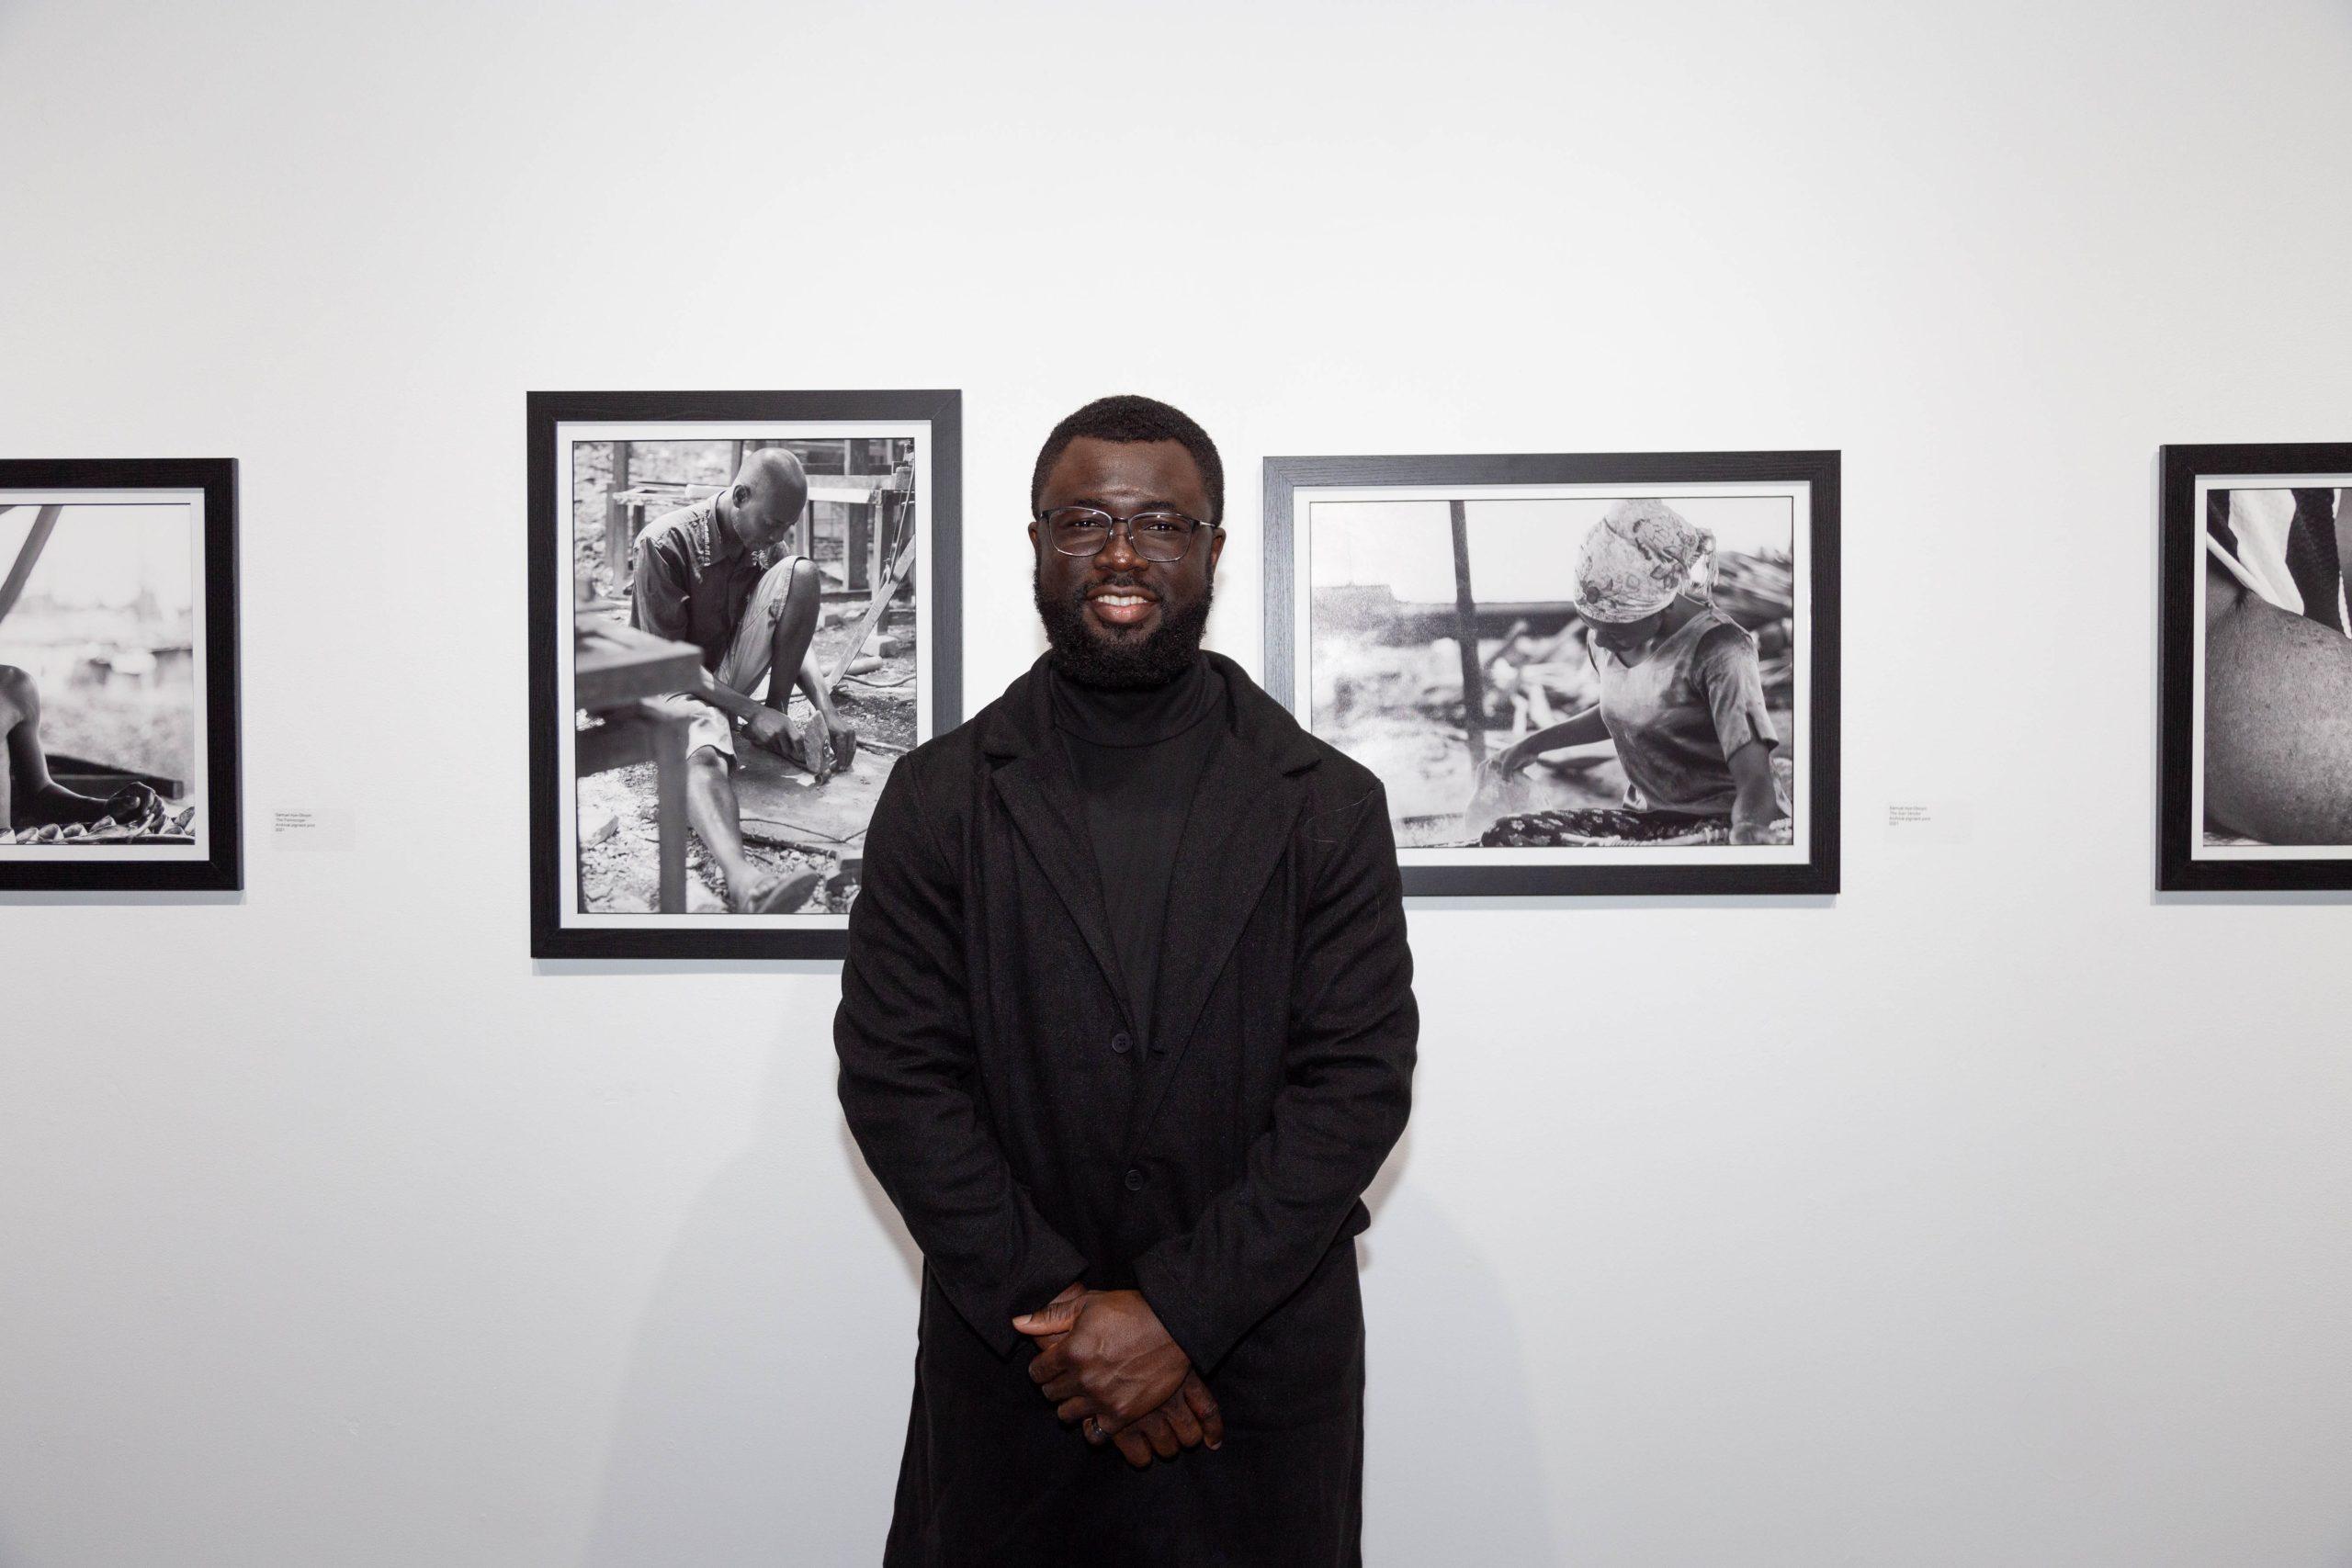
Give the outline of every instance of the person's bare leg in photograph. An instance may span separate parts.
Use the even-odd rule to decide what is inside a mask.
[[[697,747],[688,758],[686,807],[688,822],[725,876],[729,911],[739,914],[785,913],[797,909],[822,879],[819,873],[806,870],[787,876],[759,865],[749,854],[741,826],[740,803],[732,784],[728,760],[713,746]]]
[[[853,761],[858,744],[857,733],[841,717],[822,672],[810,650],[821,613],[820,576],[814,562],[805,558],[794,558],[773,570],[787,574],[772,632],[770,671],[793,672],[789,680],[770,675],[765,706],[781,715],[796,684],[808,699],[814,716],[806,733],[792,740],[797,751],[783,753],[821,780]]]

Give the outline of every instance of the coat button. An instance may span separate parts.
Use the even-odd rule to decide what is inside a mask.
[[[1140,1168],[1131,1168],[1126,1171],[1125,1179],[1126,1188],[1131,1191],[1140,1190],[1145,1184],[1145,1176]]]
[[[1114,1034],[1110,1041],[1110,1047],[1114,1054],[1126,1054],[1131,1048],[1132,1043],[1130,1035],[1125,1032],[1120,1032]]]

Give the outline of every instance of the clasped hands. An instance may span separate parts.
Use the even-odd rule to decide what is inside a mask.
[[[1013,1327],[1040,1346],[1028,1371],[1064,1424],[1081,1422],[1090,1444],[1114,1443],[1131,1466],[1140,1469],[1201,1444],[1217,1450],[1223,1441],[1223,1420],[1216,1401],[1183,1350],[1175,1344],[1140,1292],[1091,1291],[1073,1282],[1043,1309],[1013,1318]]]

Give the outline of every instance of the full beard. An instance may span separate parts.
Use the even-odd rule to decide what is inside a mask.
[[[1033,570],[1033,596],[1048,637],[1050,665],[1059,675],[1079,684],[1101,690],[1136,691],[1162,688],[1186,672],[1197,661],[1213,599],[1213,584],[1205,584],[1199,603],[1171,615],[1162,600],[1162,619],[1149,634],[1139,637],[1104,637],[1090,628],[1084,618],[1085,587],[1069,599],[1049,600]]]

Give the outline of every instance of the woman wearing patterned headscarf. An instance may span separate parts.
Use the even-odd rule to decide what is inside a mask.
[[[1541,754],[1567,747],[1611,741],[1628,779],[1623,813],[1594,813],[1583,837],[1688,838],[1746,844],[1786,841],[1788,808],[1771,761],[1779,739],[1767,710],[1755,638],[1713,604],[1714,538],[1658,500],[1626,500],[1612,507],[1585,538],[1577,559],[1575,606],[1588,626],[1588,649],[1600,683],[1597,705],[1529,736],[1496,755],[1492,766],[1498,777],[1513,779]]]

